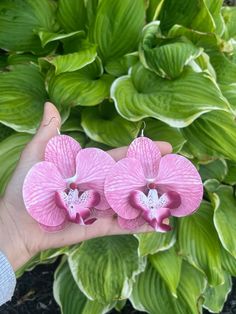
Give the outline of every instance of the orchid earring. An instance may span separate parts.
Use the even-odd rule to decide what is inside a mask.
[[[42,227],[48,231],[55,231],[63,228],[67,222],[71,222],[83,225],[92,223],[100,216],[109,211],[109,206],[104,194],[104,184],[106,176],[115,162],[109,154],[97,148],[88,148],[82,149],[79,143],[69,136],[60,134],[58,129],[58,134],[50,139],[46,146],[44,156],[44,160],[34,165],[28,173],[24,181],[23,188],[23,197],[26,208],[28,212]],[[50,124],[52,118],[46,126]]]
[[[182,156],[175,154],[168,154],[162,157],[158,146],[150,139],[144,136],[144,130],[142,130],[141,135],[132,142],[128,148],[126,156],[114,165],[106,178],[105,185],[105,196],[112,209],[117,213],[119,225],[125,229],[134,230],[143,225],[148,223],[155,231],[164,232],[171,230],[171,226],[167,223],[170,216],[182,217],[191,214],[199,207],[203,194],[203,187],[201,179],[195,167],[189,160]]]

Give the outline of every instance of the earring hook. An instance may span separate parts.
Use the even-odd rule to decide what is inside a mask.
[[[48,123],[43,125],[45,127],[50,125],[53,119],[56,119],[60,125],[60,122],[58,118],[56,117],[52,117],[49,121]],[[58,135],[61,135],[61,133],[58,127],[56,128],[57,130]]]
[[[142,127],[140,136],[143,137],[144,135],[144,131],[146,127],[146,122],[144,121],[142,121],[143,125],[143,129]]]

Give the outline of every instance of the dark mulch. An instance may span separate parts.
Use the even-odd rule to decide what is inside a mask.
[[[60,311],[58,306],[54,300],[52,292],[53,279],[53,275],[56,268],[58,266],[59,260],[57,260],[54,264],[40,265],[36,267],[33,271],[27,272],[18,280],[17,285],[14,296],[11,302],[9,302],[1,307],[0,308],[0,314],[59,314]],[[232,291],[229,296],[227,301],[221,314],[236,314],[236,278],[232,281],[234,282]],[[126,305],[120,313],[123,314],[139,314],[143,313],[134,310],[128,301]],[[110,314],[116,314],[119,312],[112,310]],[[208,311],[204,311],[204,314],[210,313]]]

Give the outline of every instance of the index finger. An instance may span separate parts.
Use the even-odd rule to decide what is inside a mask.
[[[122,147],[110,150],[108,152],[112,158],[116,161],[117,161],[125,157],[127,152],[128,147],[126,146],[127,147]],[[162,155],[168,154],[172,152],[172,146],[170,143],[162,141],[157,141],[155,142],[158,147],[159,148]]]

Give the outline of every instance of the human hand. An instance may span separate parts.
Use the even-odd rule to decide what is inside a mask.
[[[73,244],[92,238],[109,235],[129,233],[129,231],[120,228],[115,217],[110,217],[101,218],[91,225],[82,226],[75,224],[68,225],[65,229],[58,232],[52,233],[45,232],[33,218],[26,211],[22,195],[22,188],[25,177],[27,173],[34,164],[43,160],[44,152],[47,143],[51,138],[57,134],[57,128],[60,128],[60,115],[55,106],[50,103],[46,103],[42,123],[33,139],[27,145],[22,153],[21,157],[13,175],[0,202],[0,250],[4,252],[16,271],[21,266],[37,253],[48,248],[55,248]],[[123,147],[107,151],[116,161],[125,157],[127,148]],[[171,152],[172,148],[170,144],[165,142],[157,142],[158,147],[163,155]],[[150,227],[147,225],[140,228],[137,232],[142,232],[151,231]]]

